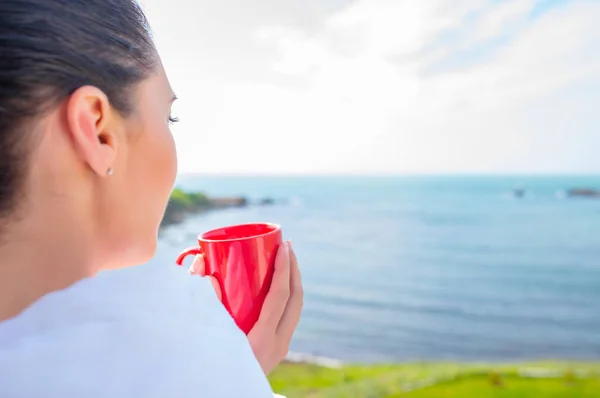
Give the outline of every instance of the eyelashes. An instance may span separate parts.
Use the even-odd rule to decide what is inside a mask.
[[[177,117],[175,117],[169,116],[168,121],[169,125],[172,125],[179,122],[179,118]]]

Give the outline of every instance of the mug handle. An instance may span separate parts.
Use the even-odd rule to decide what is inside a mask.
[[[208,264],[205,264],[207,268],[205,270],[205,276],[211,277],[216,281],[219,286],[220,292],[218,295],[221,301],[225,306],[226,308],[230,308],[228,302],[224,289],[224,285],[220,273],[211,271]],[[191,255],[197,256],[198,255],[203,255],[202,250],[198,247],[190,247],[181,253],[176,260],[176,264],[182,267],[184,259]]]
[[[185,259],[186,258],[191,255],[195,256],[203,254],[200,248],[198,247],[190,247],[183,251],[178,257],[176,261],[177,266],[182,266]]]

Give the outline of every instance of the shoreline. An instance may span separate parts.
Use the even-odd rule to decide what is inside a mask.
[[[366,360],[350,361],[345,361],[331,357],[315,355],[309,353],[295,352],[289,351],[283,363],[314,365],[321,367],[333,369],[338,369],[347,366],[356,366],[373,367],[391,365],[400,365],[435,364],[454,364],[466,366],[515,366],[521,364],[543,363],[576,364],[596,364],[600,365],[600,356],[596,359],[566,358],[551,357],[543,358],[531,358],[496,360],[476,360],[458,359],[450,360],[442,359],[410,360],[404,361],[400,360],[382,361],[370,361]]]
[[[306,364],[315,365],[327,368],[335,369],[340,368],[345,365],[347,365],[347,363],[337,359],[321,356],[317,356],[312,354],[295,352],[288,352],[284,361],[285,363],[302,364]]]
[[[265,206],[275,204],[275,200],[271,198],[262,198],[255,203],[250,201],[247,197],[243,196],[215,197],[208,196],[201,192],[188,192],[175,187],[171,195],[162,220],[160,226],[161,229],[182,223],[189,215],[199,214],[215,210],[221,210],[233,208],[241,208],[253,205]]]

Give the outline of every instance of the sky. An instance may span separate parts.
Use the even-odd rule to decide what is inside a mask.
[[[600,173],[600,59],[600,1],[596,0],[224,0],[140,0],[150,21],[160,56],[179,100],[172,111],[181,120],[173,129],[177,146],[180,172],[249,174],[528,173]]]

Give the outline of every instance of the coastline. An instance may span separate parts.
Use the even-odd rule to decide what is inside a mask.
[[[266,206],[275,204],[275,200],[271,198],[263,198],[255,203],[251,202],[247,197],[243,196],[216,197],[212,197],[200,192],[189,192],[175,187],[172,193],[166,208],[164,216],[160,227],[163,228],[181,223],[189,216],[215,210],[219,210],[231,208],[240,208],[252,205]]]
[[[485,365],[508,366],[513,366],[517,364],[545,363],[578,364],[596,364],[600,367],[600,357],[598,360],[557,358],[539,358],[512,360],[489,360],[491,361],[480,360],[476,361],[464,359],[445,360],[441,359],[423,360],[407,360],[409,361],[396,360],[381,362],[372,362],[367,360],[349,361],[345,361],[330,357],[316,355],[308,353],[289,351],[283,363],[313,365],[333,369],[339,369],[348,366],[354,366],[358,365],[367,367],[371,366],[375,367],[393,364],[399,365],[416,364],[427,364],[442,363],[468,365],[472,366]]]
[[[345,364],[343,361],[332,358],[314,355],[306,353],[292,352],[288,352],[284,362],[288,363],[303,364],[316,365],[322,367],[334,369],[338,369],[344,366]]]
[[[192,214],[197,214],[213,210],[237,207],[244,207],[249,203],[246,197],[232,197],[216,198],[210,197],[200,192],[187,192],[175,187],[168,202],[163,219],[161,222],[161,228],[178,224],[184,221],[186,217]]]

